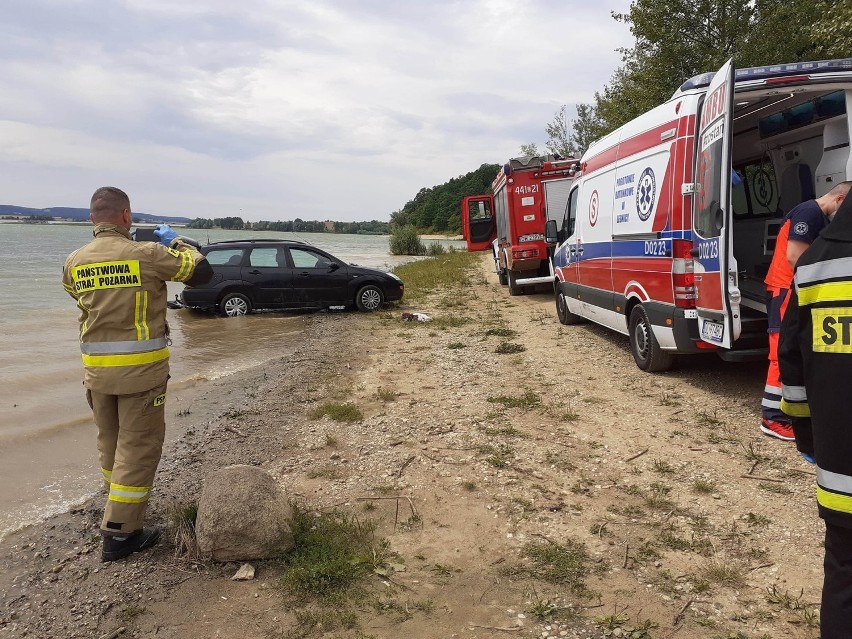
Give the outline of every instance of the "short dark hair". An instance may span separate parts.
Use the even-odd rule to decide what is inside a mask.
[[[848,194],[851,189],[852,191],[852,181],[843,181],[834,186],[828,193],[836,196],[841,194],[844,195]]]
[[[125,192],[115,187],[101,187],[95,191],[91,199],[90,208],[90,213],[94,221],[118,219],[123,211],[126,209],[130,210],[130,203],[129,198]]]

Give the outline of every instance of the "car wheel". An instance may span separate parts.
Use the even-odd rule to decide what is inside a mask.
[[[517,280],[517,272],[507,269],[507,279],[509,295],[514,297],[523,293],[523,287],[518,285],[516,282]]]
[[[654,335],[652,327],[645,310],[641,305],[637,305],[631,310],[629,325],[629,339],[632,354],[638,367],[647,372],[659,372],[667,370],[673,364],[673,356],[669,353],[662,350]]]
[[[372,312],[378,310],[384,303],[384,295],[379,287],[372,285],[366,285],[359,290],[356,296],[356,305],[359,310],[365,312]]]
[[[246,315],[250,313],[252,309],[252,304],[248,297],[240,293],[227,293],[221,300],[219,306],[220,312],[227,317],[233,317]]]
[[[561,324],[566,325],[572,325],[582,323],[584,318],[571,312],[568,307],[567,300],[563,292],[557,290],[555,295],[557,315]]]

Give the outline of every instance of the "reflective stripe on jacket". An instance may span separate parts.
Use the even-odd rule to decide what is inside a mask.
[[[145,391],[163,382],[168,374],[168,358],[166,314],[167,291],[166,280],[185,281],[191,277],[198,262],[205,258],[191,247],[167,248],[155,242],[134,242],[127,231],[110,223],[95,226],[94,240],[69,256],[63,270],[63,285],[66,291],[75,298],[80,309],[80,340],[86,388],[108,394],[128,394]]]
[[[793,423],[799,449],[814,456],[817,467],[817,498],[820,516],[833,524],[852,528],[852,431],[849,426],[852,416],[852,406],[849,401],[849,381],[852,377],[852,198],[847,198],[833,221],[798,261],[790,301],[782,326],[779,353],[783,398],[781,408],[788,414],[802,419]],[[806,428],[812,431],[812,451],[809,439],[804,436]]]

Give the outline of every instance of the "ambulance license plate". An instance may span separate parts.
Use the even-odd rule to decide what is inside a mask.
[[[721,343],[724,332],[724,324],[722,323],[705,320],[702,325],[702,338],[709,341]]]

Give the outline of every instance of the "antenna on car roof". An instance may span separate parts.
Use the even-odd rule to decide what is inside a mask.
[[[299,235],[294,232],[291,231],[292,234],[300,241],[308,245],[312,246],[314,245],[310,242],[301,238]]]

